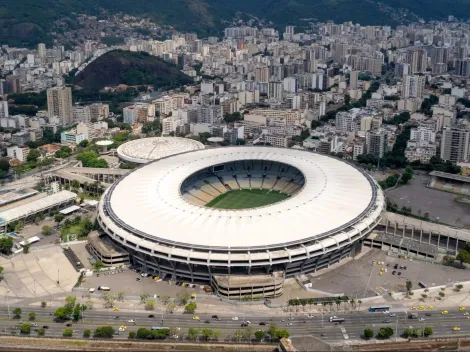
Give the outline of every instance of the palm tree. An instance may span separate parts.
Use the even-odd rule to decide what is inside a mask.
[[[328,304],[330,307],[330,313],[332,310],[333,302],[329,301],[331,302],[328,302]]]
[[[322,308],[323,306],[322,310],[324,314],[324,312],[325,308],[328,303],[326,302],[322,302]]]
[[[337,313],[339,309],[339,305],[340,306],[342,302],[341,299],[337,298],[335,302],[335,303],[337,306]]]
[[[351,299],[349,303],[351,304],[352,309],[354,309],[356,305],[356,303],[355,299]]]
[[[362,302],[363,301],[359,300],[357,302],[359,305],[359,310],[360,310]]]

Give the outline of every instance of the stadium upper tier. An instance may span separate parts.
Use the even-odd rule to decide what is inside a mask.
[[[165,245],[190,249],[225,250],[284,249],[291,246],[316,244],[321,238],[324,246],[351,240],[375,223],[383,209],[384,201],[382,193],[372,179],[366,174],[345,162],[323,155],[290,149],[267,147],[231,147],[204,150],[186,153],[160,159],[136,170],[120,180],[107,190],[101,201],[101,206],[105,211],[103,221],[116,229],[116,234],[138,243],[150,241],[149,247]],[[262,207],[243,210],[227,210],[210,208],[187,201],[184,196],[186,186],[194,184],[194,177],[204,172],[206,179],[233,178],[233,167],[241,166],[240,175],[248,174],[247,165],[259,167],[259,174],[264,172],[264,165],[274,165],[278,170],[270,171],[270,184],[274,189],[276,181],[284,182],[283,187],[288,187],[290,181],[295,179],[297,188],[291,192],[292,196],[281,202]],[[227,183],[222,181],[219,187],[221,192]],[[278,169],[283,164],[287,169]],[[285,180],[283,174],[288,174]]]
[[[146,138],[134,140],[126,143],[118,147],[117,152],[119,157],[124,160],[130,162],[142,164],[177,154],[197,150],[204,149],[204,145],[201,143],[192,139],[176,137],[153,137],[151,138]]]

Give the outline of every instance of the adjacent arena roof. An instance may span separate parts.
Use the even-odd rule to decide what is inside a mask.
[[[118,147],[117,152],[120,158],[126,161],[137,163],[146,163],[173,155],[190,151],[204,149],[204,145],[201,143],[192,139],[176,137],[154,137],[150,138],[138,139],[126,143]]]
[[[107,215],[121,228],[142,237],[148,237],[162,243],[193,248],[271,248],[303,243],[348,231],[352,228],[365,229],[380,215],[383,204],[383,195],[371,177],[347,163],[325,155],[291,149],[268,147],[227,147],[186,153],[164,158],[135,170],[108,189],[103,200]],[[300,170],[305,177],[305,185],[296,195],[284,201],[263,207],[244,210],[223,210],[194,205],[184,200],[180,192],[181,185],[186,178],[202,169],[237,160],[258,160],[275,161],[291,165]]]

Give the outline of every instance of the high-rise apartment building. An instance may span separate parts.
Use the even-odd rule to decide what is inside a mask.
[[[384,153],[388,151],[388,134],[384,129],[375,130],[371,131],[366,134],[366,141],[368,154],[372,155],[378,159],[383,157]]]
[[[424,90],[426,78],[425,76],[421,76],[413,75],[415,76],[406,75],[403,77],[402,96],[405,98],[422,98]]]
[[[20,76],[10,75],[6,77],[6,88],[7,88],[5,93],[10,94],[20,93],[21,92],[20,81]]]
[[[38,46],[38,56],[40,59],[44,59],[46,56],[46,47],[44,43],[39,43]]]
[[[470,58],[466,58],[462,59],[459,59],[455,61],[455,75],[460,76],[466,77],[470,77]]]
[[[283,82],[277,81],[273,81],[268,83],[268,97],[271,98],[280,99],[282,98],[283,90]]]
[[[7,101],[0,101],[0,119],[3,118],[5,118],[9,116],[8,103]]]
[[[344,132],[351,132],[356,130],[355,125],[354,118],[352,114],[348,112],[343,111],[337,113],[336,116],[335,122],[336,130]]]
[[[258,82],[268,82],[269,80],[269,68],[266,66],[262,66],[264,67],[256,67],[255,70],[255,81]]]
[[[100,121],[108,118],[109,114],[109,105],[107,104],[99,103],[95,103],[91,105],[90,106],[91,121],[94,122]]]
[[[412,49],[414,50],[409,50],[406,54],[406,62],[411,65],[411,74],[419,73],[423,73],[426,72],[427,66],[427,51],[424,49]]]
[[[68,125],[72,124],[73,120],[72,97],[72,92],[70,87],[55,87],[47,89],[47,94],[48,114],[50,118],[54,117],[58,117],[62,125]]]
[[[467,126],[463,126],[456,125],[443,128],[441,144],[440,156],[442,160],[454,162],[467,161],[470,159],[469,152],[470,136],[470,132]]]
[[[353,89],[357,89],[358,87],[358,83],[359,71],[355,70],[350,72],[350,88]]]

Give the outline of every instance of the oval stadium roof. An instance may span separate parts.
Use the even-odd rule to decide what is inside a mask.
[[[117,152],[120,158],[126,161],[137,163],[146,163],[173,155],[190,151],[199,150],[205,148],[203,144],[197,141],[191,139],[178,137],[152,137],[148,138],[138,139],[125,143],[118,147]]]
[[[296,243],[300,244],[308,240],[332,236],[358,224],[369,216],[377,202],[383,198],[380,190],[370,176],[343,161],[324,155],[298,150],[283,148],[242,146],[210,149],[177,155],[161,159],[137,169],[120,180],[110,188],[105,196],[105,201],[110,217],[121,226],[129,231],[148,237],[153,237],[164,243],[199,247],[216,248],[265,247]],[[258,208],[237,210],[226,210],[194,205],[183,199],[180,190],[182,182],[193,173],[211,166],[238,160],[269,160],[292,165],[301,171],[305,177],[305,185],[297,194],[281,202]]]

